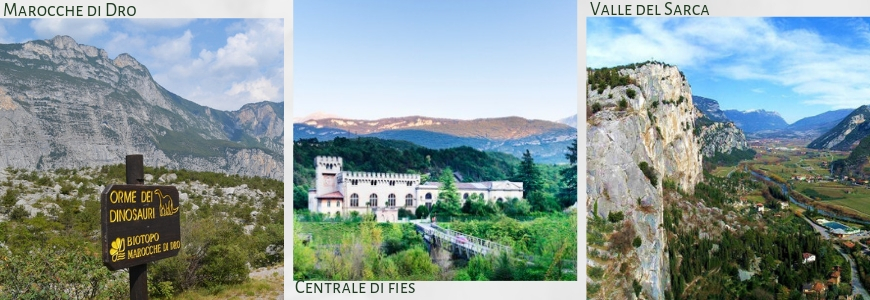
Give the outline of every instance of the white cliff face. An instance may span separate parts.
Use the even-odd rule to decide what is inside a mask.
[[[0,161],[0,168],[8,167],[30,169],[76,168],[122,163],[127,154],[144,154],[145,164],[200,170],[262,176],[283,179],[283,112],[277,114],[270,106],[262,109],[254,105],[235,112],[216,111],[195,104],[172,94],[161,87],[153,80],[146,67],[127,54],[122,54],[113,60],[102,49],[78,44],[70,37],[59,36],[52,39],[5,45],[0,50]]]
[[[654,64],[647,64],[633,69],[622,69],[618,74],[630,76],[636,84],[605,89],[601,94],[591,88],[587,89],[587,105],[600,104],[604,109],[587,119],[587,207],[590,212],[597,206],[598,215],[606,218],[609,212],[622,211],[626,219],[634,223],[635,232],[642,240],[642,245],[630,252],[641,262],[632,273],[637,281],[643,285],[644,292],[656,299],[663,298],[664,290],[669,286],[667,254],[664,250],[666,241],[665,230],[663,226],[663,194],[662,181],[666,179],[676,183],[678,187],[690,193],[702,178],[702,161],[699,142],[693,133],[696,110],[692,103],[691,89],[676,67]],[[637,165],[644,161],[654,168],[659,180],[653,185]],[[619,101],[624,98],[628,101],[627,109],[619,110]],[[633,99],[628,96],[628,89],[636,90],[636,95]]]
[[[732,123],[726,123],[716,122],[711,125],[701,128],[699,137],[702,147],[701,152],[704,157],[711,157],[717,153],[729,154],[734,149],[744,150],[748,148],[745,136],[741,130]]]

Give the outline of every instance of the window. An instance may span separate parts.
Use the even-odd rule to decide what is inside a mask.
[[[464,193],[463,195],[463,199],[466,200],[468,199],[469,195],[468,193]]]
[[[503,198],[499,197],[497,200],[497,202],[503,202]]]
[[[411,194],[407,194],[405,198],[405,206],[413,206],[413,195]]]
[[[407,186],[410,186],[408,187],[412,186],[413,182],[409,181],[407,182]]]
[[[327,207],[331,207],[331,201],[329,200],[327,200]]]
[[[358,194],[354,193],[350,196],[350,206],[354,207],[358,207],[359,205],[359,198]]]
[[[377,185],[377,181],[376,180],[372,180],[371,183],[372,186],[376,186]]]
[[[356,185],[358,184],[358,180],[351,180],[351,185],[357,186]]]
[[[479,195],[481,200],[485,199],[484,198],[484,193],[480,193]]]
[[[389,181],[389,185],[391,186],[395,186],[395,181]]]
[[[370,206],[375,206],[376,208],[377,204],[378,198],[376,194],[374,194],[374,193],[370,195]]]
[[[387,206],[391,207],[395,207],[396,202],[396,198],[395,194],[392,194],[392,193],[388,195],[388,201]]]
[[[426,193],[425,198],[425,199],[430,200],[432,199],[432,194],[430,193]]]

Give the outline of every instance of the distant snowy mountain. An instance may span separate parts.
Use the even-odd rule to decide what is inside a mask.
[[[748,134],[765,131],[772,131],[786,128],[788,125],[781,116],[777,112],[760,109],[755,109],[751,110],[742,111],[734,110],[725,110],[724,113],[726,117],[732,121],[741,129]]]

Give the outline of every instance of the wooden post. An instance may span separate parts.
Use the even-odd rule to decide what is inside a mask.
[[[135,300],[148,300],[147,285],[147,263],[145,264],[137,265],[129,268],[129,277],[130,299]],[[140,155],[126,155],[126,184],[144,184],[144,166],[143,155],[139,154]]]

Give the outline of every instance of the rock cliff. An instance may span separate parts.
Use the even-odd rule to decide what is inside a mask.
[[[153,80],[147,68],[130,55],[122,54],[111,60],[105,51],[92,46],[78,44],[71,37],[59,36],[52,39],[32,41],[21,44],[0,44],[0,117],[0,168],[8,167],[34,169],[77,168],[122,163],[126,154],[144,154],[145,164],[171,167],[269,177],[283,180],[283,104],[267,103],[249,104],[234,112],[220,111],[198,105],[166,90]]]
[[[845,151],[850,149],[862,139],[870,134],[870,122],[866,122],[870,117],[870,107],[863,105],[852,112],[844,118],[834,127],[810,143],[807,147],[815,149],[829,149]]]
[[[594,73],[602,70],[588,70],[590,81],[587,87],[587,106],[594,114],[587,117],[587,210],[605,218],[612,212],[622,212],[642,242],[640,246],[629,251],[628,257],[620,257],[624,261],[639,261],[628,273],[643,287],[643,293],[655,299],[662,298],[669,284],[665,231],[663,227],[663,184],[665,180],[690,193],[702,178],[701,144],[694,134],[694,121],[698,112],[693,105],[691,89],[681,72],[675,67],[659,63],[646,64],[617,68],[619,80],[614,81],[628,84],[611,86],[593,78]],[[639,166],[643,162],[652,167],[655,181],[649,180]]]
[[[700,131],[699,138],[701,142],[701,152],[704,157],[711,157],[718,153],[729,154],[734,150],[744,150],[749,148],[747,144],[746,139],[742,131],[730,122],[727,123],[716,122],[700,127]]]

